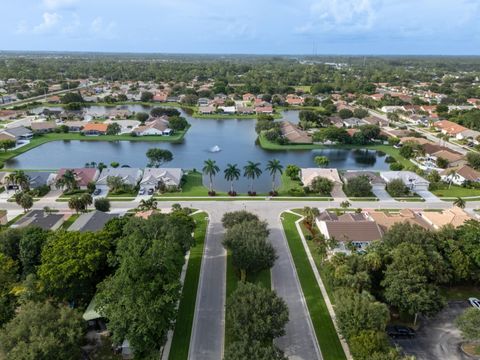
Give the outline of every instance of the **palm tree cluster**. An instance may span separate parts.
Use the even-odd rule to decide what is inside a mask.
[[[243,176],[250,180],[250,182],[248,194],[252,196],[256,195],[254,188],[254,180],[260,177],[263,172],[261,168],[261,164],[257,162],[249,161],[243,168]],[[231,164],[229,163],[224,170],[224,177],[230,184],[230,189],[228,193],[231,196],[236,196],[237,194],[234,188],[234,182],[239,180],[241,176],[241,170],[238,166],[238,164]],[[281,165],[280,161],[276,159],[268,160],[265,170],[269,172],[269,173],[272,178],[272,189],[270,192],[270,196],[275,196],[278,194],[276,190],[276,176],[283,173],[283,165]],[[209,190],[208,194],[214,197],[216,193],[213,188],[213,179],[220,171],[220,169],[214,160],[209,159],[204,162],[203,173],[209,177]]]
[[[56,181],[56,187],[59,188],[64,189],[68,192],[70,192],[78,189],[79,187],[77,177],[74,171],[74,170],[69,169],[65,171],[63,175],[59,177]]]
[[[25,174],[23,170],[17,170],[6,176],[4,181],[7,185],[7,188],[11,186],[13,186],[17,188],[19,188],[23,191],[29,191],[30,187],[30,180],[29,176]]]
[[[91,206],[93,202],[93,197],[89,194],[83,194],[83,195],[71,197],[68,202],[68,207],[73,210],[74,210],[78,213],[79,212],[85,212],[90,204]]]

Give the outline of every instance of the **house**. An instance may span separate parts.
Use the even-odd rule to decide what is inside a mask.
[[[468,129],[458,124],[451,121],[446,120],[442,120],[434,123],[434,127],[438,130],[439,130],[444,134],[448,135],[452,137],[457,137],[458,134],[460,134]]]
[[[234,106],[220,106],[217,108],[223,112],[223,113],[230,114],[235,114],[236,112],[236,107]]]
[[[206,98],[199,98],[197,103],[199,107],[206,106],[208,106],[210,102],[210,99]]]
[[[8,223],[7,212],[6,210],[0,210],[0,225],[6,225]]]
[[[237,113],[240,114],[253,114],[255,113],[255,109],[253,107],[245,106],[238,106],[237,109]]]
[[[450,209],[448,209],[441,212],[437,212],[431,211],[432,212],[423,211],[418,214],[431,226],[436,230],[441,229],[443,226],[450,225],[456,228],[462,225],[467,221],[472,219],[464,210],[458,207],[453,207]]]
[[[179,168],[146,168],[143,173],[143,177],[140,183],[140,187],[159,188],[162,184],[169,188],[179,188],[181,184],[181,180],[183,176],[183,171]]]
[[[209,107],[209,105],[203,106],[205,105],[201,105],[198,110],[200,114],[211,114],[215,112],[215,107],[210,105]]]
[[[122,179],[123,183],[129,185],[136,186],[142,177],[142,171],[137,168],[106,168],[102,170],[96,184],[99,185],[108,185],[107,180],[110,177],[119,177]]]
[[[480,105],[480,99],[474,98],[469,98],[468,100],[467,98],[467,103],[468,103],[475,106]]]
[[[28,176],[29,180],[29,185],[31,189],[35,189],[38,188],[42,186],[49,186],[54,183],[55,177],[56,179],[56,174],[51,172],[41,171],[28,171],[30,172],[25,172],[25,175]]]
[[[340,252],[349,253],[347,244],[349,243],[359,250],[365,249],[368,245],[374,241],[382,240],[383,232],[377,223],[368,219],[362,214],[355,214],[349,213],[338,216],[325,210],[315,220],[318,228],[326,240],[333,239],[339,243],[333,252]]]
[[[469,140],[476,144],[480,143],[478,142],[480,141],[476,140],[480,138],[480,132],[474,130],[468,129],[467,129],[458,134],[457,134],[456,138],[459,140]]]
[[[284,121],[280,123],[280,129],[283,137],[287,139],[290,143],[303,144],[311,144],[313,141],[311,136],[306,132],[298,128],[298,126],[288,121]]]
[[[40,134],[52,132],[54,131],[56,127],[56,123],[53,121],[44,121],[40,122],[32,122],[30,126],[34,134]]]
[[[376,125],[380,127],[386,127],[389,125],[389,121],[375,116],[370,116],[363,119],[363,122],[372,125]]]
[[[57,213],[53,213],[49,214],[42,210],[31,210],[20,219],[11,226],[14,228],[21,228],[29,226],[33,226],[38,227],[45,230],[57,230],[63,223],[65,219],[65,215]]]
[[[398,179],[402,180],[403,183],[412,191],[428,191],[429,186],[430,182],[415,173],[410,171],[387,171],[385,172],[381,172],[380,175],[385,181],[387,184],[393,180]]]
[[[343,119],[343,125],[348,128],[351,128],[359,126],[365,123],[362,120],[358,118],[353,117],[351,118]]]
[[[13,135],[3,131],[1,131],[0,134],[0,141],[6,141],[8,140],[16,142],[16,137]]]
[[[166,102],[168,97],[168,94],[164,92],[157,92],[153,97],[152,101],[153,100],[155,102]]]
[[[258,114],[273,114],[273,108],[270,104],[270,106],[259,106],[255,107],[255,113]]]
[[[333,188],[331,192],[332,196],[338,197],[342,197],[347,198],[342,189],[343,185],[341,180],[337,169],[331,168],[332,169],[318,168],[301,168],[301,181],[305,187],[310,187],[312,183],[315,178],[320,177],[326,178],[333,182]]]
[[[111,214],[99,211],[94,211],[86,213],[79,216],[77,220],[69,227],[68,231],[74,231],[85,232],[89,231],[92,232],[96,232],[102,230],[107,222],[114,218],[118,217],[118,214]]]
[[[84,135],[91,136],[105,135],[107,131],[108,125],[109,124],[101,123],[86,123],[83,128],[82,132]]]
[[[25,127],[21,126],[16,127],[8,128],[0,132],[0,134],[4,134],[8,137],[7,140],[13,140],[17,141],[24,140],[28,140],[32,138],[33,136],[33,132]]]
[[[167,118],[162,117],[160,118],[156,118],[148,122],[143,125],[139,126],[132,131],[138,136],[157,135],[171,135],[173,132],[173,130],[169,128],[169,122]]]
[[[373,189],[377,188],[380,190],[384,190],[385,188],[386,182],[376,173],[372,171],[360,171],[350,170],[345,172],[342,176],[344,183],[349,183],[347,182],[353,178],[355,178],[361,176],[365,176],[368,178]]]
[[[404,223],[406,222],[412,225],[417,225],[425,229],[431,229],[431,226],[420,216],[410,209],[402,209],[398,212],[376,211],[377,210],[366,211],[365,214],[367,218],[375,222],[379,225],[383,232],[387,231],[394,225],[398,223]]]
[[[379,101],[383,99],[384,95],[385,94],[377,93],[375,94],[369,95],[368,97],[376,101]]]
[[[82,121],[66,121],[66,122],[61,125],[66,125],[69,131],[70,132],[81,132],[84,127],[87,123]]]
[[[248,101],[248,102],[256,100],[255,99],[255,95],[254,95],[250,93],[245,93],[247,94],[243,94],[242,97],[243,101]]]
[[[441,175],[441,179],[446,182],[455,184],[461,186],[468,182],[480,182],[480,172],[467,165],[463,165],[455,169],[448,169],[444,171]]]
[[[100,174],[99,170],[95,168],[75,168],[71,169],[63,168],[58,171],[55,180],[55,182],[63,176],[67,170],[73,170],[78,186],[82,189],[87,189],[88,183],[94,183],[98,178]]]
[[[57,104],[59,104],[61,102],[61,98],[59,96],[55,95],[48,98],[48,103]]]
[[[288,94],[285,101],[288,105],[295,106],[300,106],[304,104],[304,99],[301,97],[294,94]]]
[[[427,156],[428,154],[428,160],[436,162],[440,158],[444,159],[448,161],[448,167],[456,167],[465,164],[466,162],[464,155],[454,151],[448,148],[434,144],[427,143],[421,146]]]

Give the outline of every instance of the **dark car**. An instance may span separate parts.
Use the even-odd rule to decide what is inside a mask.
[[[390,325],[386,327],[386,329],[387,335],[393,338],[412,338],[416,336],[415,330],[409,327],[400,325]]]
[[[153,188],[149,188],[147,194],[149,195],[153,195],[154,191],[154,189]]]
[[[101,193],[101,189],[95,189],[93,193],[94,196],[95,194],[95,196],[100,194]]]

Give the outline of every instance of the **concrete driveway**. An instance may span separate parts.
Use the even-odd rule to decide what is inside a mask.
[[[386,188],[373,187],[372,190],[373,194],[380,200],[378,201],[395,201],[385,189]]]
[[[424,320],[422,326],[417,332],[417,336],[413,339],[398,339],[394,342],[400,346],[406,354],[415,356],[417,360],[468,360],[472,358],[465,355],[460,349],[460,345],[462,341],[460,332],[454,324],[456,317],[460,315],[469,305],[466,301],[463,302],[452,302],[443,310],[432,319]]]
[[[427,190],[416,190],[415,192],[424,199],[425,199],[426,202],[430,203],[434,202],[438,203],[443,201],[429,191]]]

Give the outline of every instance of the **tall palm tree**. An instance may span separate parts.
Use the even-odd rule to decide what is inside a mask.
[[[74,171],[70,169],[67,169],[61,177],[57,179],[56,184],[57,187],[61,188],[65,187],[67,191],[71,191],[77,189],[78,187],[78,182]]]
[[[224,171],[225,180],[230,181],[231,186],[230,187],[230,193],[233,194],[234,192],[234,185],[233,187],[234,182],[239,180],[241,174],[240,170],[237,165],[238,164],[231,164],[229,163]]]
[[[253,183],[255,179],[256,178],[260,177],[261,173],[262,175],[262,171],[260,168],[260,163],[255,163],[251,161],[248,161],[246,166],[244,166],[244,176],[251,180],[250,186],[250,190],[252,194],[253,192]]]
[[[209,177],[210,184],[209,185],[210,192],[214,191],[213,190],[213,178],[220,170],[220,168],[216,165],[216,161],[214,160],[209,159],[205,161],[204,162],[204,166],[202,170],[204,174],[208,175]]]
[[[13,173],[14,184],[19,185],[20,188],[25,191],[28,191],[30,186],[30,178],[22,170],[18,170]]]
[[[466,206],[466,201],[460,197],[458,197],[453,203],[453,205],[458,207],[462,209],[464,209]]]
[[[273,160],[269,160],[267,164],[266,169],[270,174],[272,177],[272,192],[276,194],[276,181],[275,183],[277,173],[282,174],[283,172],[283,165],[281,165],[280,161],[276,159],[271,159]]]

